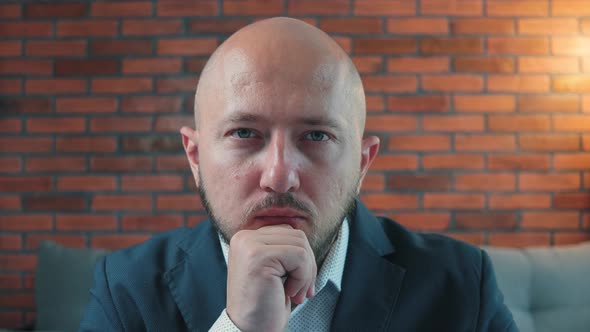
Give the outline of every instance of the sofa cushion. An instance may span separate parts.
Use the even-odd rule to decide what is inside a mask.
[[[108,253],[105,249],[81,249],[67,248],[49,241],[45,241],[40,244],[36,277],[36,303],[37,315],[36,330],[77,331],[86,306],[89,300],[89,291],[92,285],[94,267],[97,260]]]
[[[590,289],[589,285],[590,267],[590,242],[582,244],[547,248],[536,248],[514,249],[485,247],[493,262],[499,286],[504,295],[506,304],[510,309],[521,332],[580,331],[588,331],[590,326]]]

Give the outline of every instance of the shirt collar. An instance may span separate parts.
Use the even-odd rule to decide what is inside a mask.
[[[349,238],[349,227],[346,217],[342,223],[337,236],[336,240],[332,245],[323,263],[317,276],[315,285],[316,293],[317,295],[329,282],[335,286],[340,293],[341,289],[341,285],[344,268],[348,246]],[[229,245],[222,236],[218,234],[226,266],[228,261]]]

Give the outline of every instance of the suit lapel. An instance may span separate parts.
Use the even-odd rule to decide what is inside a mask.
[[[207,331],[217,319],[225,307],[226,299],[226,287],[227,271],[217,235],[209,220],[192,231],[178,246],[185,254],[184,258],[177,264],[164,274],[164,279],[167,284],[187,326],[190,331]]]
[[[351,224],[351,229],[345,269],[343,277],[342,290],[334,313],[331,330],[340,331],[348,330],[371,331],[382,331],[390,324],[390,320],[405,273],[403,268],[388,261],[383,256],[392,254],[395,249],[385,234],[380,223],[364,206],[361,202],[357,200],[357,208],[354,216],[350,216]]]

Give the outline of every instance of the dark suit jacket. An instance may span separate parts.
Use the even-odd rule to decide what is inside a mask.
[[[391,220],[375,217],[358,201],[355,213],[350,218],[350,237],[341,293],[334,313],[331,330],[339,331],[517,331],[511,314],[503,303],[503,297],[498,289],[489,257],[480,249],[440,235],[413,233]],[[111,254],[97,264],[91,296],[80,331],[207,331],[225,308],[227,271],[217,235],[209,221],[204,221],[193,229],[179,229],[158,235],[145,243]]]

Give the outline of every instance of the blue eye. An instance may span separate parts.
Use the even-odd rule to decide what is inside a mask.
[[[329,139],[330,138],[325,132],[319,131],[311,131],[304,136],[306,140],[307,139],[313,141],[325,141]]]
[[[244,128],[242,128],[235,130],[232,134],[232,136],[243,139],[251,138],[254,137],[254,133],[252,130]]]

